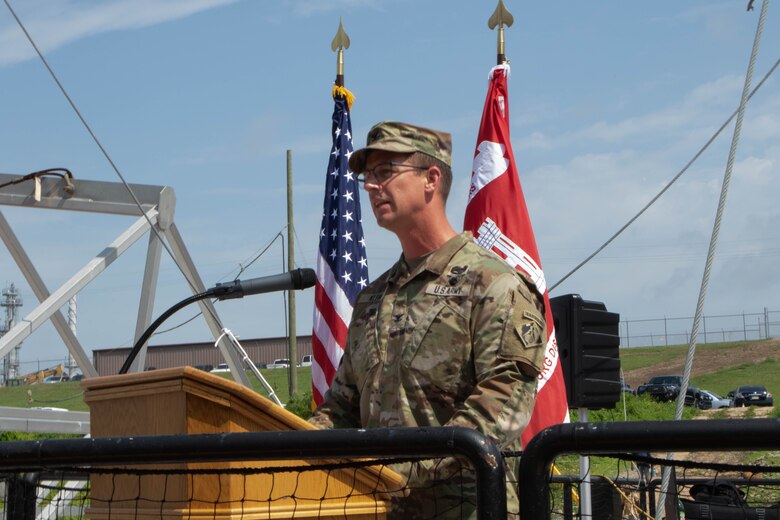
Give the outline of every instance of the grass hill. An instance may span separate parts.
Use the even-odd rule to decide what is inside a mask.
[[[766,386],[776,397],[780,395],[780,339],[771,339],[762,341],[711,344],[699,345],[696,351],[693,366],[691,384],[724,395],[740,384],[760,384]],[[621,349],[621,363],[625,380],[635,388],[655,375],[682,374],[686,357],[687,345],[662,347],[638,347]],[[77,411],[88,411],[83,399],[83,393],[78,381],[65,383],[28,385],[0,389],[0,406],[28,407],[57,407]],[[289,399],[286,369],[264,369],[260,371],[284,403]],[[297,368],[299,392],[303,393],[311,388],[311,367]],[[267,395],[259,382],[251,372],[249,376],[259,394]],[[230,377],[229,373],[222,376]]]
[[[698,345],[693,365],[691,385],[710,390],[724,395],[740,384],[763,384],[772,392],[776,400],[780,393],[780,339],[762,341]],[[676,346],[621,349],[621,363],[625,380],[635,388],[655,375],[682,374],[686,358],[687,346]],[[76,411],[89,410],[83,400],[83,394],[79,382],[0,388],[0,406],[31,407],[58,407]],[[589,415],[589,421],[656,420],[673,420],[675,403],[656,403],[649,398],[626,395],[618,406],[610,410],[594,410]],[[734,463],[759,463],[767,465],[780,465],[780,452],[720,452],[715,454],[702,453],[678,454],[679,458],[690,460],[711,460]],[[754,407],[722,410],[702,411],[686,407],[684,419],[705,419],[711,417],[754,417],[765,416],[780,417],[780,406],[772,409]],[[287,371],[278,369],[260,371],[284,403],[288,402]],[[612,475],[614,460],[593,458],[591,461],[594,475]],[[557,461],[564,474],[577,474],[577,456],[566,456]],[[298,385],[301,392],[309,391],[311,384],[311,368],[298,368]],[[265,390],[250,372],[250,380],[254,381],[255,390],[265,396]],[[576,420],[576,411],[572,411],[572,420]]]
[[[39,384],[0,388],[0,406],[6,406],[26,408],[39,407],[52,407],[63,408],[73,411],[88,411],[89,409],[83,399],[83,391],[79,382],[63,382],[54,384]],[[286,403],[289,398],[287,370],[279,369],[260,369],[261,373],[282,402]],[[311,386],[311,367],[298,367],[297,374],[299,393],[310,392]],[[267,393],[252,372],[248,372],[248,377],[257,392],[267,397]],[[216,375],[231,379],[230,373]]]
[[[780,340],[776,339],[759,341],[707,344],[697,346],[692,367],[690,384],[723,395],[741,385],[764,385],[775,396],[780,396]],[[634,348],[621,349],[621,364],[626,382],[634,388],[656,375],[683,374],[687,353],[687,345],[678,346]]]

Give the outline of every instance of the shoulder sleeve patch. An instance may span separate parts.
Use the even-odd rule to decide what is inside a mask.
[[[522,322],[515,325],[515,331],[526,350],[527,349],[541,348],[544,344],[544,337],[546,334],[546,324],[540,320],[538,314],[527,311],[523,311],[522,316]]]
[[[512,337],[506,336],[500,352],[500,357],[513,360],[522,363],[537,373],[541,371],[544,363],[546,336],[546,323],[539,313],[534,311],[517,309],[510,325],[512,331],[506,330]]]

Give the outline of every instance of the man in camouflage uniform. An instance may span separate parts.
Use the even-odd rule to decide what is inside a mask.
[[[520,436],[529,420],[535,399],[536,380],[543,361],[545,329],[543,301],[529,280],[493,253],[476,246],[470,232],[458,234],[447,221],[445,206],[451,183],[451,135],[399,122],[381,122],[369,130],[366,147],[351,154],[349,165],[363,183],[378,224],[398,235],[403,251],[398,262],[359,294],[353,312],[343,358],[324,402],[309,421],[323,428],[356,428],[462,426],[472,428],[487,436],[502,450],[520,450]],[[420,518],[465,518],[473,516],[475,497],[473,472],[463,476],[456,459],[446,459],[443,464],[431,462],[397,467],[418,490],[394,505],[395,517]],[[515,484],[507,486],[508,512],[518,512]],[[508,477],[514,479],[516,467],[507,467]]]

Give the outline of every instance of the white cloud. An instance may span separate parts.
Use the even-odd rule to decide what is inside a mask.
[[[44,55],[58,48],[83,38],[102,33],[119,30],[137,29],[183,18],[199,12],[227,5],[238,0],[115,0],[95,2],[79,2],[72,0],[32,0],[18,3],[19,9],[14,9],[38,47]],[[16,23],[8,17],[8,22],[0,26],[0,67],[22,62],[35,56],[35,52]]]
[[[518,149],[537,148],[537,164],[521,176],[547,276],[552,284],[599,247],[654,197],[737,106],[742,79],[731,76],[701,85],[675,104],[658,111],[608,123],[602,122],[555,137],[539,133],[522,138]],[[642,295],[643,309],[651,316],[695,306],[727,156],[733,124],[707,153],[677,183],[603,251],[555,290],[555,295],[573,291],[607,302],[616,309],[637,307],[629,295]],[[780,147],[770,145],[777,131],[778,109],[776,95],[755,96],[746,117],[713,272],[714,288],[731,282],[742,266],[753,270],[749,286],[766,276],[765,258],[778,256],[773,224],[778,220],[773,188]],[[748,287],[742,287],[738,301],[751,301]],[[759,301],[771,301],[766,290]]]
[[[706,31],[708,35],[722,41],[728,41],[736,32],[736,30],[733,18],[735,14],[734,2],[712,2],[707,4],[693,6],[686,10],[680,12],[677,15],[669,17],[657,17],[652,21],[666,25],[679,24],[684,24],[691,25],[700,23]],[[757,13],[760,9],[757,4],[758,9],[753,12]]]
[[[519,139],[520,149],[530,149],[551,150],[594,141],[610,144],[627,142],[633,139],[645,140],[649,136],[658,136],[671,137],[678,134],[681,139],[700,132],[711,132],[730,115],[738,106],[743,79],[735,76],[727,76],[702,84],[694,89],[679,102],[657,111],[612,122],[601,120],[581,129],[567,132],[557,136],[546,135],[537,131]],[[773,118],[766,118],[760,123],[772,131],[779,125]],[[755,111],[755,105],[750,104],[751,109]]]

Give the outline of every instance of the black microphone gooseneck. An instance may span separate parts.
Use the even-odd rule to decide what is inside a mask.
[[[219,300],[241,298],[248,295],[287,290],[299,290],[308,288],[316,284],[316,275],[313,269],[307,268],[301,268],[281,274],[247,280],[243,282],[236,280],[222,284],[217,284],[213,287],[201,293],[194,295],[175,304],[156,319],[144,332],[138,339],[118,373],[123,374],[127,373],[138,353],[154,332],[166,319],[182,308],[197,301],[207,298],[215,298]]]

